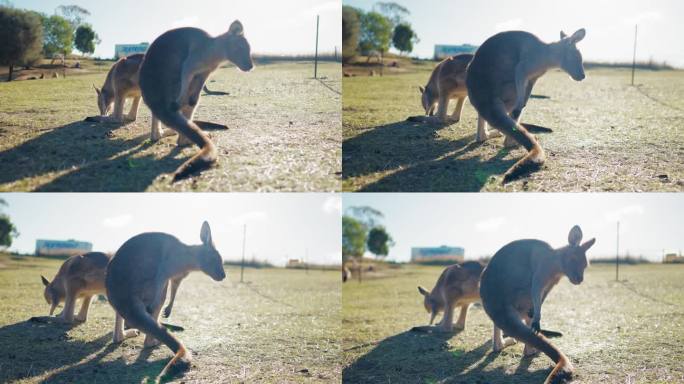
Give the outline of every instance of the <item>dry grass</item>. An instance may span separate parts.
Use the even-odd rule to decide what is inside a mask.
[[[503,173],[524,154],[524,149],[504,150],[501,137],[479,145],[474,142],[476,127],[476,112],[467,102],[460,122],[449,126],[423,124],[404,121],[410,116],[423,114],[418,86],[426,84],[432,66],[422,62],[410,63],[402,61],[396,75],[380,77],[347,77],[343,79],[343,191],[549,191],[684,191],[684,113],[684,71],[639,71],[637,75],[638,87],[629,86],[630,72],[622,69],[599,69],[587,71],[587,79],[578,84],[559,71],[550,72],[540,79],[532,93],[548,97],[531,99],[523,115],[523,121],[552,128],[554,133],[537,135],[547,153],[547,160],[542,170],[504,186],[500,184]],[[345,67],[344,71],[360,71],[359,67]]]
[[[183,377],[175,378],[174,382],[339,382],[341,375],[339,334],[340,294],[338,273],[327,271],[301,271],[278,269],[246,269],[244,284],[239,283],[239,270],[228,268],[227,279],[219,283],[196,271],[182,283],[169,323],[185,327],[185,331],[176,334],[194,354],[193,366]],[[142,349],[143,336],[129,339],[120,345],[112,345],[111,340],[114,317],[110,306],[102,299],[92,303],[87,323],[72,327],[26,321],[31,317],[46,315],[49,308],[43,299],[39,275],[54,276],[60,261],[28,257],[19,259],[0,256],[0,316],[0,383],[72,383],[77,382],[100,383],[141,383],[155,378],[173,354],[166,346]]]
[[[228,96],[202,96],[195,118],[225,124],[229,130],[209,132],[219,149],[219,165],[189,180],[170,185],[169,173],[197,151],[196,146],[178,150],[173,136],[154,144],[149,143],[150,117],[148,110],[143,104],[136,122],[121,126],[83,122],[84,117],[98,114],[93,84],[102,85],[106,72],[56,79],[0,83],[0,191],[339,191],[341,171],[340,95],[341,85],[340,65],[336,63],[319,63],[319,76],[325,77],[321,82],[313,79],[313,65],[309,62],[287,62],[258,66],[251,74],[239,73],[233,68],[222,68],[213,74],[208,85],[211,90],[230,92]]]

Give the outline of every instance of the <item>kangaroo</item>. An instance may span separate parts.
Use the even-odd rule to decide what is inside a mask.
[[[442,320],[438,325],[442,330],[448,332],[452,331],[453,325],[453,312],[456,307],[461,307],[460,314],[456,324],[456,329],[464,329],[467,312],[470,304],[480,300],[479,287],[480,276],[484,268],[483,264],[477,261],[467,261],[462,263],[451,265],[444,270],[437,281],[432,291],[428,291],[420,285],[418,288],[419,292],[424,296],[424,306],[426,310],[431,316],[429,324],[432,325],[437,314],[443,311],[444,313]]]
[[[549,292],[566,275],[574,285],[579,285],[583,280],[584,271],[588,264],[585,252],[595,244],[595,238],[580,244],[583,236],[579,226],[574,226],[570,231],[568,237],[569,245],[555,250],[546,242],[530,239],[513,241],[497,251],[483,272],[480,285],[481,300],[486,313],[494,321],[493,346],[495,353],[516,342],[512,339],[504,340],[500,332],[525,343],[524,354],[528,356],[536,353],[539,349],[552,359],[556,364],[544,383],[550,383],[563,377],[571,377],[573,370],[570,360],[540,332],[541,306]]]
[[[51,283],[46,277],[40,276],[44,287],[44,297],[47,303],[51,305],[49,314],[52,316],[57,306],[64,301],[64,307],[61,313],[57,317],[57,321],[65,323],[85,322],[92,296],[105,293],[104,285],[106,268],[111,256],[100,252],[90,252],[85,254],[69,257],[62,265]],[[83,299],[78,315],[74,316],[75,305],[78,298]]]
[[[125,120],[132,121],[136,121],[141,95],[138,80],[139,70],[145,54],[134,54],[120,59],[111,67],[108,73],[104,84],[101,89],[93,85],[98,96],[98,105],[101,116],[96,121],[109,121],[121,123]],[[133,98],[132,106],[128,114],[124,119],[124,105],[126,98]],[[113,114],[107,117],[114,105]]]
[[[191,120],[199,100],[200,93],[209,75],[223,62],[227,60],[233,62],[241,71],[251,71],[254,66],[251,57],[249,44],[244,35],[242,24],[236,20],[230,26],[227,32],[216,37],[211,37],[203,30],[188,27],[175,29],[165,32],[151,44],[144,58],[140,71],[140,84],[143,99],[154,115],[152,135],[152,140],[156,141],[163,135],[159,121],[179,133],[178,145],[194,143],[201,148],[199,152],[179,167],[174,173],[173,181],[177,181],[212,165],[217,159],[217,152],[215,146],[208,136]]]
[[[517,162],[504,174],[503,184],[513,180],[531,168],[539,167],[545,160],[545,153],[535,137],[519,122],[522,111],[526,105],[536,81],[547,71],[552,68],[560,68],[577,81],[583,80],[585,76],[581,54],[575,45],[585,37],[585,29],[580,29],[569,37],[562,32],[560,41],[546,44],[533,34],[522,31],[510,31],[497,34],[486,40],[477,50],[467,70],[466,84],[471,102],[483,120],[478,121],[478,132],[481,124],[486,122],[506,136],[505,147],[511,147],[520,144],[529,152]]]
[[[162,316],[166,318],[170,317],[173,306],[175,302],[176,294],[182,280],[188,276],[189,271],[176,277],[170,280],[170,297],[169,302],[163,311]]]
[[[127,338],[136,336],[138,332],[134,329],[124,330],[123,321],[146,334],[144,346],[149,347],[155,346],[162,342],[174,352],[174,356],[160,373],[159,377],[163,376],[181,359],[188,362],[191,358],[191,354],[180,341],[157,321],[165,298],[169,280],[176,279],[194,270],[200,270],[216,281],[225,279],[222,258],[213,243],[209,224],[205,221],[201,228],[200,237],[203,244],[190,246],[182,243],[174,236],[164,233],[145,233],[137,235],[126,241],[118,250],[107,267],[105,286],[110,303],[116,312],[116,318],[113,337],[113,342],[118,343]]]

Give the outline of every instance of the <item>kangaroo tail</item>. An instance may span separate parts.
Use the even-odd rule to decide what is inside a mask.
[[[192,121],[188,119],[178,111],[168,111],[161,113],[156,113],[157,118],[163,123],[189,139],[201,148],[199,152],[184,163],[174,172],[173,182],[174,182],[206,169],[213,165],[217,159],[217,152],[214,145],[206,134]]]
[[[160,373],[159,377],[166,375],[175,364],[182,358],[189,360],[191,356],[189,352],[182,343],[166,329],[163,325],[158,322],[146,311],[143,303],[138,300],[137,305],[125,312],[124,319],[132,325],[147,335],[151,335],[170,348],[174,353],[174,357],[171,359]]]
[[[524,157],[517,162],[504,174],[503,183],[509,182],[530,171],[538,169],[543,163],[545,159],[545,153],[534,136],[528,132],[526,128],[511,118],[505,111],[502,105],[489,109],[488,113],[482,114],[489,124],[506,135],[511,137],[520,144],[525,147],[528,152]]]
[[[526,128],[528,132],[535,133],[552,133],[553,129],[533,124],[527,123],[520,123],[522,126]]]
[[[553,360],[556,364],[553,369],[547,377],[544,383],[547,384],[561,382],[565,379],[571,378],[573,369],[570,360],[556,347],[552,344],[543,336],[534,332],[521,321],[517,313],[512,308],[508,309],[503,309],[494,314],[494,316],[490,315],[496,326],[500,328],[504,333],[516,339],[532,346],[543,352]]]

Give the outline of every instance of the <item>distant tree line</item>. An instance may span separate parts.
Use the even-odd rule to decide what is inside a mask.
[[[88,10],[76,5],[64,5],[57,7],[55,14],[51,15],[33,11],[13,8],[10,2],[6,1],[0,7],[0,60],[0,64],[9,66],[8,81],[11,81],[13,71],[15,66],[21,66],[29,68],[37,64],[41,58],[61,55],[65,57],[75,49],[85,55],[94,53],[95,45],[101,41],[91,25],[85,22],[86,17],[91,14]]]
[[[381,212],[366,206],[359,207],[350,207],[343,216],[342,231],[342,247],[343,263],[351,258],[361,258],[366,251],[368,251],[378,257],[383,258],[388,255],[390,247],[394,246],[394,241],[384,226],[378,222],[384,216]]]
[[[342,30],[343,46],[343,61],[348,62],[359,54],[364,55],[379,54],[381,59],[392,46],[402,53],[408,53],[413,51],[413,45],[419,41],[418,36],[412,28],[410,23],[405,18],[411,13],[408,9],[394,2],[377,2],[369,13],[350,6],[343,6]]]

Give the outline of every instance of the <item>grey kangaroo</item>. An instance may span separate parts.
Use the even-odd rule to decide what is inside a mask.
[[[539,167],[545,160],[545,153],[536,139],[519,121],[523,109],[526,105],[536,81],[547,71],[552,68],[560,68],[577,81],[583,80],[585,76],[581,54],[575,45],[585,37],[585,29],[580,29],[571,36],[567,36],[561,31],[561,40],[553,43],[545,43],[531,33],[520,31],[503,32],[490,37],[479,47],[467,70],[466,84],[470,100],[484,121],[479,121],[477,125],[487,123],[504,134],[506,138],[504,144],[508,147],[520,144],[529,152],[508,170],[503,177],[503,183],[513,180],[532,168]]]
[[[540,332],[541,306],[549,292],[563,276],[567,276],[572,284],[579,285],[583,280],[584,271],[588,264],[586,256],[586,251],[594,245],[595,238],[581,243],[583,235],[579,226],[574,226],[569,233],[567,246],[555,249],[545,242],[531,239],[513,241],[497,251],[483,272],[480,285],[480,293],[484,310],[494,323],[493,348],[496,353],[516,341],[502,338],[501,331],[515,339],[525,343],[524,355],[531,355],[540,350],[552,359],[556,365],[546,379],[546,384],[572,376],[573,368],[569,359]]]
[[[214,38],[201,29],[187,27],[170,30],[158,37],[150,46],[141,65],[139,79],[143,99],[154,115],[152,134],[152,141],[159,140],[163,135],[159,121],[179,133],[178,145],[194,143],[201,148],[199,152],[179,167],[174,173],[173,182],[210,167],[217,159],[217,152],[215,146],[208,136],[192,119],[196,107],[199,101],[200,93],[208,77],[222,62],[229,60],[243,71],[250,71],[253,67],[250,45],[244,36],[243,27],[239,21],[234,21],[227,32]]]
[[[158,345],[160,341],[169,347],[174,352],[174,356],[158,376],[163,377],[180,359],[187,361],[191,360],[191,354],[180,341],[157,321],[165,298],[169,281],[184,275],[191,271],[200,270],[216,281],[222,281],[225,277],[222,258],[213,243],[209,224],[204,222],[200,231],[201,245],[185,245],[172,235],[164,233],[145,233],[134,236],[123,244],[116,253],[107,267],[105,286],[110,303],[116,312],[116,318],[112,342],[116,343],[137,335],[137,331],[133,329],[124,330],[123,319],[128,325],[147,334],[143,346],[148,347]]]

